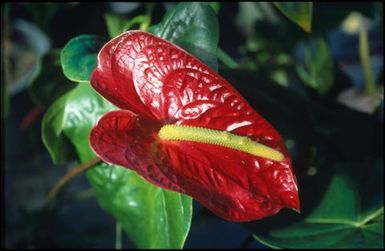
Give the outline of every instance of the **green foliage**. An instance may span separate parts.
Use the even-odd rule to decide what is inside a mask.
[[[108,32],[111,38],[118,36],[120,34],[125,31],[125,26],[128,21],[124,19],[119,15],[108,13],[107,12],[104,16],[106,23]]]
[[[379,230],[383,229],[383,181],[383,153],[381,125],[375,117],[359,113],[337,105],[325,104],[323,99],[314,99],[310,100],[308,96],[299,92],[291,86],[285,87],[273,84],[253,71],[227,69],[221,72],[222,76],[230,81],[250,103],[253,107],[257,107],[259,113],[272,123],[286,141],[292,158],[298,182],[301,202],[301,214],[296,214],[286,209],[271,217],[244,224],[249,230],[255,234],[256,240],[271,247],[300,249],[305,248],[325,248],[329,247],[349,248],[362,247],[371,248],[383,246],[383,233]],[[258,83],[253,87],[249,87],[251,83]]]
[[[271,247],[290,248],[294,249],[311,248],[382,248],[384,247],[383,232],[384,227],[383,222],[384,209],[383,204],[383,195],[375,194],[383,190],[380,185],[383,181],[383,160],[360,163],[342,163],[336,166],[338,171],[333,177],[318,207],[314,210],[300,222],[289,226],[254,236],[257,240]],[[351,174],[353,170],[358,168],[362,169],[357,178],[357,173]],[[364,174],[364,172],[369,172],[369,174]]]
[[[42,125],[42,138],[43,142],[47,149],[50,154],[54,164],[61,164],[72,161],[76,158],[73,147],[66,136],[63,134],[63,130],[62,125],[64,123],[65,115],[65,107],[68,96],[70,96],[70,93],[67,93],[53,103],[45,114],[43,118]]]
[[[102,46],[106,43],[106,40],[102,37],[94,35],[80,35],[70,40],[63,49],[61,53],[61,63],[63,70],[65,76],[69,79],[75,82],[89,82],[90,76],[93,70],[96,66],[96,58],[97,54]]]
[[[326,41],[322,38],[315,39],[315,45],[312,49],[310,45],[304,46],[304,51],[305,67],[298,64],[296,68],[297,72],[299,76],[305,84],[319,92],[321,94],[325,94],[332,86],[334,79],[334,64],[330,49]]]
[[[116,217],[138,248],[182,248],[190,226],[192,212],[192,199],[182,194],[166,191],[151,184],[139,177],[134,171],[122,167],[101,163],[87,172],[87,176],[96,191],[98,200],[102,208]],[[68,155],[74,158],[73,149],[77,152],[77,156],[83,164],[92,159],[95,155],[89,145],[88,136],[92,127],[101,115],[116,108],[97,93],[87,84],[79,84],[76,88],[67,93],[51,106],[44,117],[42,131],[43,140],[53,159],[57,164],[69,159]]]
[[[88,138],[89,130],[100,116],[106,112],[112,110],[114,107],[102,98],[87,84],[79,84],[77,87],[70,91],[60,98],[49,108],[44,117],[42,123],[42,135],[43,141],[50,153],[54,163],[62,163],[73,158],[73,149],[75,149],[82,162],[86,161],[94,156],[88,144]]]
[[[63,136],[70,140],[74,146],[81,161],[86,162],[95,156],[89,146],[88,137],[90,129],[101,115],[109,111],[116,109],[113,105],[106,101],[96,92],[92,88],[89,84],[79,84],[78,86],[66,94],[51,106],[44,117],[43,122],[43,140],[48,148],[52,145],[58,145],[53,143]],[[62,150],[62,148],[58,146],[58,151]],[[61,153],[55,152],[58,156]],[[56,137],[52,137],[52,135],[56,135]],[[51,149],[53,153],[55,151]]]
[[[286,16],[295,23],[300,26],[303,30],[307,32],[311,32],[311,31],[313,4],[312,2],[274,2],[275,6]]]
[[[108,165],[104,163],[94,167],[87,172],[87,176],[95,190],[101,207],[114,216],[122,225],[124,229],[137,248],[172,248],[179,249],[183,247],[185,241],[190,228],[192,213],[192,199],[182,194],[159,188],[147,182],[134,172],[122,167]]]
[[[192,3],[178,3],[174,8],[167,12],[163,19],[160,23],[149,28],[149,32],[154,34],[178,45],[192,54],[201,60],[217,72],[217,50],[219,35],[218,23],[215,12],[210,6],[205,3],[194,2]]]

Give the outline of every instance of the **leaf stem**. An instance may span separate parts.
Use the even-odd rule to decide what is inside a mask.
[[[116,225],[116,232],[115,245],[115,249],[122,249],[122,226],[117,220]]]
[[[47,196],[45,203],[45,207],[47,207],[52,200],[61,189],[71,180],[76,176],[81,173],[82,173],[93,166],[101,161],[98,157],[94,158],[88,162],[78,166],[72,169],[63,176],[54,186],[50,191]]]
[[[233,59],[224,51],[222,49],[218,48],[217,51],[217,56],[220,61],[225,64],[228,68],[233,69],[237,68],[238,67],[238,63]]]
[[[356,227],[361,227],[368,223],[370,221],[384,213],[384,207],[381,207],[361,221],[359,222],[347,220],[339,219],[311,219],[304,221],[307,223],[311,223],[330,224],[343,224],[350,225]]]
[[[362,28],[359,32],[359,53],[364,75],[365,85],[365,89],[367,94],[372,94],[375,90],[375,84],[373,78],[373,74],[371,66],[370,57],[370,53],[368,39],[367,30],[363,29]]]
[[[359,223],[359,226],[362,226],[366,224],[370,221],[374,219],[384,213],[384,207],[381,207]]]
[[[30,110],[25,116],[22,121],[20,125],[20,129],[21,131],[25,131],[27,128],[31,126],[34,121],[38,118],[38,116],[44,112],[44,108],[39,106],[36,106]]]
[[[305,221],[306,223],[323,224],[341,224],[350,225],[356,227],[360,224],[359,223],[354,221],[347,220],[341,219],[333,219],[323,218],[321,219],[313,218]]]

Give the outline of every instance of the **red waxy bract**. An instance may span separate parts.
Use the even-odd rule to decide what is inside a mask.
[[[249,221],[259,219],[276,213],[285,206],[299,211],[299,201],[296,181],[287,150],[281,137],[275,129],[253,109],[241,95],[224,79],[196,58],[174,44],[148,33],[140,31],[129,31],[113,39],[102,48],[98,56],[98,64],[91,77],[91,84],[102,96],[121,109],[103,115],[91,131],[90,140],[92,148],[103,161],[123,166],[134,170],[151,183],[164,188],[190,195],[219,216],[230,221]],[[169,141],[160,139],[158,133],[161,127],[166,124],[187,125],[227,131],[237,135],[247,136],[256,141],[282,152],[285,156],[284,161],[278,162],[254,156],[244,152],[216,145],[186,141]]]

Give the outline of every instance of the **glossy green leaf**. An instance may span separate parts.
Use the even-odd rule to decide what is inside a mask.
[[[96,66],[96,58],[97,54],[101,48],[107,41],[102,37],[94,35],[80,35],[70,40],[63,49],[61,53],[61,63],[63,70],[65,76],[69,79],[75,82],[88,82],[91,74],[93,70]]]
[[[312,2],[273,2],[276,7],[286,16],[295,23],[300,26],[303,30],[307,32],[311,32],[311,31],[313,4]]]
[[[63,122],[65,119],[65,107],[67,99],[70,94],[71,93],[67,93],[53,103],[47,111],[44,116],[42,122],[42,129],[41,133],[43,142],[47,149],[51,157],[54,164],[63,164],[71,161],[76,160],[76,156],[74,148],[68,139],[63,133],[62,126]]]
[[[102,163],[87,171],[87,176],[96,191],[98,200],[102,208],[111,214],[120,222],[130,238],[138,248],[182,248],[189,230],[192,216],[192,199],[184,195],[159,188],[145,181],[133,171],[125,168]],[[43,119],[43,140],[55,162],[66,154],[62,151],[68,148],[67,144],[72,147],[71,150],[75,150],[79,159],[84,163],[92,159],[95,155],[89,145],[89,133],[92,127],[101,115],[116,108],[97,93],[87,84],[81,84],[56,101],[47,112]]]
[[[318,248],[383,248],[384,244],[383,227],[383,216],[384,212],[383,197],[383,160],[367,162],[340,164],[335,167],[338,171],[333,177],[325,194],[316,208],[300,222],[286,227],[280,228],[264,233],[259,233],[254,236],[257,240],[270,247],[289,248],[298,249],[307,248],[311,249]]]
[[[44,107],[48,107],[61,96],[68,91],[76,86],[67,79],[63,74],[60,61],[60,50],[53,50],[46,54],[43,58],[41,62],[40,68],[43,69],[37,77],[32,83],[29,88],[29,92],[34,101],[38,104]]]
[[[45,114],[42,121],[42,139],[44,144],[49,152],[54,164],[61,164],[75,160],[76,158],[75,152],[73,147],[66,136],[63,134],[62,125],[65,118],[65,108],[67,99],[70,93],[66,93],[52,104]]]
[[[74,160],[74,149],[82,161],[86,160],[94,156],[88,144],[88,137],[91,126],[95,123],[97,118],[108,111],[114,109],[113,105],[107,102],[101,97],[87,84],[79,84],[78,86],[61,97],[48,109],[43,118],[42,125],[42,139],[50,154],[54,163],[62,163],[70,160]]]
[[[106,101],[88,84],[79,84],[77,87],[58,100],[59,102],[54,104],[47,112],[47,113],[43,119],[43,126],[48,125],[51,127],[43,127],[52,130],[58,135],[62,134],[71,141],[74,146],[79,157],[82,162],[88,161],[95,156],[90,148],[88,139],[90,130],[100,116],[109,111],[116,109],[112,104]],[[51,114],[57,114],[56,116],[52,116],[53,121],[47,121]],[[49,140],[47,137],[43,137],[43,139]],[[45,131],[43,131],[43,136],[45,135]]]
[[[217,69],[217,59],[216,55],[219,36],[218,21],[215,13],[212,7],[205,3],[193,2],[189,3],[179,3],[166,13],[163,19],[160,23],[149,28],[149,32],[154,34],[178,45],[200,59],[207,65],[216,71]]]
[[[325,94],[332,86],[334,79],[334,64],[331,51],[326,41],[322,38],[317,38],[319,39],[314,40],[314,46],[310,45],[305,45],[304,50],[305,66],[297,65],[296,69],[298,74],[304,83],[317,91],[321,94]]]
[[[149,183],[143,179],[133,171],[122,167],[108,165],[104,163],[93,168],[87,172],[87,176],[95,190],[100,204],[102,208],[113,215],[122,225],[124,229],[137,248],[174,248],[179,249],[183,247],[185,241],[190,228],[190,224],[192,215],[192,199],[185,195],[159,188]]]

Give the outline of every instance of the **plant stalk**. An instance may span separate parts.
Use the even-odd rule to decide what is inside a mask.
[[[375,91],[375,85],[373,77],[373,73],[370,60],[370,52],[369,48],[368,35],[366,30],[365,29],[361,29],[359,33],[359,51],[360,59],[363,71],[365,86],[366,93],[370,95],[371,94]]]
[[[20,130],[23,131],[24,131],[29,128],[32,124],[38,117],[40,115],[44,112],[44,108],[39,106],[35,106],[34,108],[27,113],[23,119],[20,125]]]
[[[122,226],[117,220],[116,225],[116,234],[115,245],[115,249],[122,249]]]
[[[71,180],[76,176],[81,173],[82,173],[95,165],[101,161],[100,159],[96,157],[88,162],[78,166],[72,169],[61,178],[54,186],[50,191],[47,196],[45,203],[45,207],[47,207],[53,199],[64,186]]]
[[[222,49],[218,48],[217,51],[217,56],[220,61],[225,64],[228,68],[233,69],[237,68],[238,67],[238,63],[233,59],[225,52]]]

